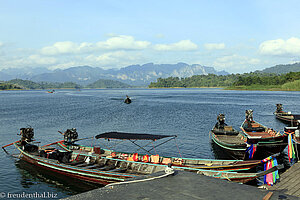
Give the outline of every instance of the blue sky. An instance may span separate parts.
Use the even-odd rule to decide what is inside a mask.
[[[50,69],[65,68],[82,65],[107,68],[118,68],[133,64],[143,64],[151,62],[158,64],[184,62],[190,64],[199,64],[234,73],[250,72],[279,64],[286,64],[300,61],[300,1],[259,0],[245,1],[232,0],[220,1],[184,0],[186,1],[166,0],[162,1],[156,0],[149,1],[133,0],[128,1],[120,0],[94,1],[90,0],[80,1],[54,0],[29,0],[25,1],[9,0],[0,0],[0,70],[6,68],[45,67]]]

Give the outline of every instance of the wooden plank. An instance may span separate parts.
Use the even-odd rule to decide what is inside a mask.
[[[263,200],[269,200],[273,194],[273,192],[269,192],[268,194],[263,197]]]
[[[275,187],[267,187],[271,190],[288,190],[284,193],[291,195],[295,195],[294,196],[300,197],[300,176],[298,172],[298,171],[300,168],[300,163],[296,163],[289,169],[281,175],[281,181],[277,183]]]
[[[291,184],[287,187],[288,191],[287,194],[291,194],[292,195],[300,189],[299,183],[299,179],[297,178],[298,179],[294,178],[297,179],[293,181],[295,182],[291,182]]]

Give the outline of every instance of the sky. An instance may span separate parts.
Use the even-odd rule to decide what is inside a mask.
[[[217,70],[224,70],[231,73],[244,73],[259,70],[279,64],[288,64],[300,61],[300,4],[298,0],[243,0],[216,0],[212,1],[192,0],[104,0],[28,0],[24,1],[16,0],[0,0],[0,70],[10,68],[31,68],[44,67],[50,69],[64,69],[75,66],[87,65],[106,69],[113,68],[119,68],[134,64],[143,64],[151,62],[157,64],[174,64],[180,62],[191,64],[198,64],[213,67]]]

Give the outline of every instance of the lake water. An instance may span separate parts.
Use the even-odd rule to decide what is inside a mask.
[[[64,131],[69,128],[76,128],[81,138],[95,135],[101,133],[111,131],[177,135],[176,143],[172,141],[158,148],[159,153],[166,155],[179,156],[176,144],[177,144],[183,157],[215,158],[215,154],[210,144],[209,131],[216,122],[217,115],[223,112],[226,116],[226,123],[238,129],[243,121],[246,109],[254,109],[254,119],[269,127],[283,131],[284,124],[276,120],[273,114],[276,108],[275,103],[282,103],[285,110],[300,113],[299,101],[300,97],[300,92],[262,91],[229,91],[217,89],[123,89],[107,89],[103,90],[84,90],[80,91],[70,90],[59,90],[52,94],[41,91],[0,91],[0,146],[19,140],[18,132],[21,127],[33,126],[35,133],[35,139],[45,144],[63,139],[57,131]],[[49,192],[54,193],[60,198],[92,189],[95,186],[76,183],[72,183],[52,177],[8,156],[2,151],[0,155],[0,192],[21,193]],[[132,98],[132,104],[124,104],[123,100],[127,94]],[[120,147],[124,149],[130,148],[127,144]],[[91,145],[93,141],[81,141]]]

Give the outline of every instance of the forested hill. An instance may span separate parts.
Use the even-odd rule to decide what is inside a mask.
[[[209,74],[207,75],[196,75],[191,77],[183,78],[174,77],[164,78],[159,78],[158,77],[157,82],[151,82],[149,86],[151,88],[175,87],[220,87],[231,86],[238,78],[238,76],[233,74],[229,75],[221,75]]]
[[[13,90],[22,89],[20,86],[13,84],[5,82],[1,81],[3,82],[0,82],[0,90]]]
[[[119,81],[110,80],[104,79],[99,79],[99,80],[93,83],[86,86],[86,88],[131,88],[132,86],[121,82]]]
[[[70,89],[91,88],[130,88],[133,86],[117,81],[102,79],[99,80],[85,87],[82,86],[78,84],[71,82],[58,83],[46,82],[35,82],[28,80],[16,79],[12,79],[14,80],[0,82],[0,90],[22,89]]]
[[[56,83],[42,82],[38,83],[28,80],[16,79],[12,79],[14,80],[7,81],[3,83],[15,85],[17,87],[23,89],[52,89],[69,88],[80,88],[80,85],[79,85],[75,83],[70,82],[60,83]]]
[[[282,74],[292,72],[300,72],[300,63],[293,63],[295,64],[290,64],[282,65],[284,64],[278,65],[264,69],[265,70],[258,71],[256,72],[269,73]]]
[[[232,75],[234,74],[224,76],[220,75],[221,76],[211,74],[207,75],[199,75],[186,78],[169,77],[164,79],[162,78],[157,79],[157,82],[153,82],[148,86],[151,88],[157,88],[180,87],[224,87],[230,89],[244,89],[267,90],[300,90],[300,72],[291,72],[286,74],[280,75],[275,74],[259,73],[250,73],[240,74]]]

